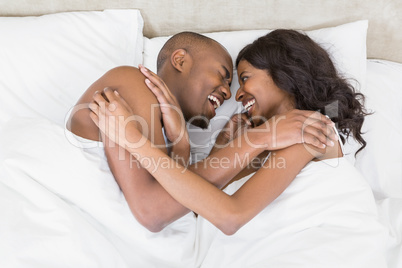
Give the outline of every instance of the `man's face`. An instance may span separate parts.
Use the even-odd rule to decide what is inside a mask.
[[[209,120],[215,116],[215,109],[222,105],[224,101],[231,97],[230,88],[233,72],[233,66],[231,58],[225,49],[218,45],[210,49],[207,49],[198,56],[193,59],[193,64],[185,82],[185,86],[180,97],[180,102],[186,121],[194,125],[205,129],[209,125]]]

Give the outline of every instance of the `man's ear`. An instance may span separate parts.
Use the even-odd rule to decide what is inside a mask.
[[[171,63],[176,70],[180,72],[183,72],[184,68],[184,65],[188,57],[188,54],[186,50],[184,49],[178,49],[174,51],[171,56]]]

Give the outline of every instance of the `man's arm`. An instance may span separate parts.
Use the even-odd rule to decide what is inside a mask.
[[[108,162],[112,173],[121,189],[133,214],[140,223],[151,231],[160,231],[167,225],[188,213],[188,209],[184,207],[171,197],[151,175],[136,161],[134,157],[121,147],[104,137],[102,137]],[[98,127],[92,121],[89,116],[90,111],[87,107],[96,91],[101,92],[107,87],[118,91],[126,100],[136,117],[141,132],[156,145],[160,147],[162,151],[167,152],[162,130],[161,119],[161,115],[157,105],[158,103],[152,92],[150,92],[144,82],[145,77],[136,68],[130,67],[118,67],[108,72],[93,84],[85,93],[78,102],[77,108],[73,111],[71,119],[69,122],[70,130],[77,135],[94,140],[100,140]]]

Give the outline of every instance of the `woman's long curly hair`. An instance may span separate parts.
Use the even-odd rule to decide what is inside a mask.
[[[366,146],[366,141],[363,139],[361,130],[365,115],[368,115],[363,106],[364,97],[361,93],[357,93],[347,80],[339,76],[336,69],[327,52],[306,35],[294,30],[279,29],[259,38],[241,50],[236,60],[236,68],[241,60],[245,60],[258,69],[267,70],[274,82],[280,89],[284,90],[294,96],[296,109],[318,111],[329,116],[337,125],[338,130],[348,138],[350,134],[362,145],[356,153],[356,154]],[[342,136],[342,142],[346,142]]]

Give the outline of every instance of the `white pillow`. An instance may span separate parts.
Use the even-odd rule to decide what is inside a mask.
[[[368,25],[367,19],[338,26],[305,32],[309,36],[327,50],[335,64],[340,74],[346,78],[351,78],[356,79],[363,89],[365,85],[366,75],[366,37]],[[234,77],[231,88],[232,98],[217,109],[216,117],[212,120],[209,129],[202,130],[193,126],[189,126],[189,132],[192,145],[192,162],[197,161],[207,156],[211,148],[215,141],[216,136],[227,120],[233,113],[241,111],[242,107],[235,101],[234,97],[239,85],[237,79],[237,74],[234,69]],[[250,43],[259,37],[266,34],[272,30],[250,30],[246,31],[220,32],[208,33],[204,34],[216,40],[226,47],[230,54],[233,60],[235,60],[239,51],[246,45]],[[156,73],[156,59],[159,52],[163,45],[171,36],[166,37],[144,38],[144,65]]]
[[[61,13],[36,17],[0,17],[0,33],[1,37],[0,50],[0,131],[6,121],[16,116],[43,117],[60,124],[64,123],[65,115],[87,88],[108,70],[119,65],[137,65],[142,62],[143,35],[142,34],[143,22],[140,12],[136,10],[104,10],[106,11],[72,12]]]
[[[363,127],[364,137],[367,143],[366,148],[357,155],[355,166],[359,169],[370,184],[377,199],[381,199],[389,197],[394,198],[402,198],[402,107],[401,103],[402,99],[402,64],[381,60],[367,60],[367,86],[363,93],[366,97],[366,107],[375,114],[366,117]]]

